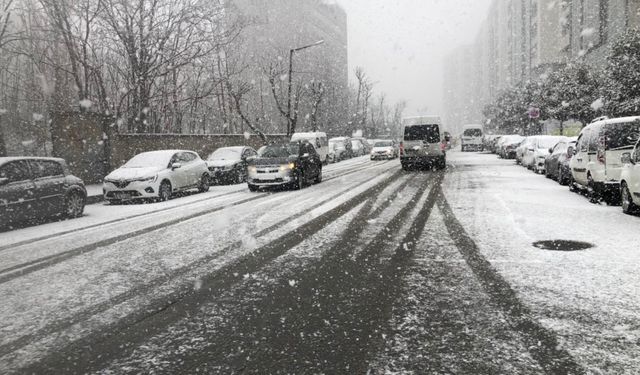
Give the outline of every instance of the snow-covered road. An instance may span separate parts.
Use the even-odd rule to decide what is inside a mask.
[[[400,172],[399,161],[375,162],[362,158],[326,167],[324,182],[301,191],[249,193],[244,186],[215,187],[210,191],[155,205],[89,206],[85,218],[0,233],[0,372],[131,373],[228,372],[421,373],[637,373],[640,332],[637,316],[640,310],[639,271],[640,218],[623,215],[619,208],[592,204],[551,181],[492,155],[451,152],[447,172]],[[579,240],[593,243],[595,248],[576,252],[544,251],[531,246],[536,240]]]

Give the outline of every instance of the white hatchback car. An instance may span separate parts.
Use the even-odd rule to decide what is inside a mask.
[[[533,170],[537,173],[544,173],[545,163],[546,157],[550,154],[549,149],[555,146],[559,142],[566,139],[566,137],[560,136],[554,136],[543,135],[539,136],[531,137],[531,139],[528,143],[524,152],[522,162],[523,166]]]
[[[201,192],[209,191],[210,175],[206,162],[201,159],[198,154],[192,151],[178,150],[163,150],[138,154],[121,167],[112,172],[104,178],[103,189],[105,200],[114,203],[131,200],[152,198],[164,201],[169,199],[175,193],[192,189],[197,189]]]
[[[640,211],[640,141],[637,142],[632,153],[623,153],[622,159],[623,167],[621,173],[621,198],[623,213],[631,214]]]

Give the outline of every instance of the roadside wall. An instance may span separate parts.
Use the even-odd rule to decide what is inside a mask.
[[[210,153],[221,147],[238,146],[248,146],[258,149],[264,144],[259,136],[253,135],[248,136],[240,135],[193,135],[171,134],[117,134],[112,136],[111,142],[112,148],[112,167],[116,168],[124,163],[135,155],[142,152],[167,149],[180,149],[196,151],[202,158],[206,158]],[[267,135],[269,142],[284,142],[289,139],[285,135]]]
[[[113,118],[91,113],[64,112],[52,114],[50,128],[52,140],[53,156],[62,158],[66,160],[73,174],[83,179],[86,184],[100,183],[104,177],[114,169],[119,167],[132,157],[141,152],[169,149],[180,149],[196,151],[203,159],[219,147],[240,146],[248,146],[258,149],[264,144],[257,135],[197,135],[175,134],[121,134],[113,133],[115,122]],[[267,135],[268,142],[285,142],[289,140],[284,134]]]

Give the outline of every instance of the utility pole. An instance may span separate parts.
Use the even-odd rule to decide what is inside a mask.
[[[292,108],[292,86],[293,64],[293,58],[295,53],[299,51],[323,44],[325,40],[321,40],[312,44],[301,47],[290,49],[289,64],[288,81],[287,104],[287,135],[291,136],[292,129],[293,125]]]

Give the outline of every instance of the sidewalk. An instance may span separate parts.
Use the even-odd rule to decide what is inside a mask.
[[[85,186],[87,191],[87,199],[86,204],[95,204],[100,202],[104,200],[102,186],[102,184],[94,184],[92,185],[87,185]]]

